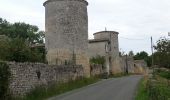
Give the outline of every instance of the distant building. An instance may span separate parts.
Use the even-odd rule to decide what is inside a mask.
[[[106,61],[105,64],[106,70],[109,74],[111,72],[113,74],[122,72],[121,71],[120,64],[119,51],[118,34],[120,33],[113,31],[102,31],[100,32],[94,33],[94,39],[90,40],[89,41],[88,50],[89,56],[90,58],[95,57],[99,55],[100,56],[104,56]]]

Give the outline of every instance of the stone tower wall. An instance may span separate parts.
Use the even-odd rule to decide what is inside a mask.
[[[112,74],[120,73],[121,72],[120,61],[119,53],[119,49],[118,34],[120,33],[113,31],[104,31],[100,32],[94,33],[94,39],[109,39],[111,42],[111,46],[110,44],[111,48],[111,51],[109,53],[111,54],[109,54],[111,63],[110,68],[110,72],[111,70]]]
[[[110,35],[109,32],[105,31],[101,31],[103,32],[94,33],[94,39],[109,39]]]
[[[45,20],[46,26],[45,24],[46,35],[45,33],[46,39],[46,46],[45,44],[47,51],[47,59],[49,64],[53,64],[61,65],[63,64],[76,62],[76,64],[80,64],[83,65],[85,72],[86,75],[90,75],[89,59],[87,54],[88,50],[88,22],[87,7],[88,3],[84,0],[49,0],[44,3],[46,15],[45,13]]]
[[[113,74],[120,73],[121,73],[120,61],[119,52],[119,47],[118,34],[120,33],[114,32],[113,33],[111,36],[111,52],[112,60],[111,58],[112,62],[112,66],[111,70]]]

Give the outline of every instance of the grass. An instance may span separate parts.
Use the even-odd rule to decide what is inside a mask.
[[[150,80],[149,84],[148,85],[148,91],[150,98],[150,100],[166,100],[170,99],[170,85],[168,80],[164,78],[158,76],[157,75],[155,80]]]
[[[148,79],[144,78],[140,81],[139,86],[139,87],[136,98],[134,99],[137,100],[149,100],[149,96],[147,92],[146,86],[147,82],[147,80]]]
[[[99,78],[98,78],[92,77],[94,78],[85,78],[74,81],[71,81],[67,83],[55,84],[51,85],[50,87],[46,88],[43,86],[39,87],[35,89],[29,93],[23,98],[15,98],[15,100],[44,100],[51,97],[56,96],[63,93],[70,91],[74,89],[76,89],[89,85],[98,81],[99,81]]]
[[[156,72],[158,75],[162,77],[170,80],[170,71],[166,71],[160,70]]]
[[[139,88],[137,93],[136,98],[135,100],[169,100],[170,98],[170,81],[165,78],[161,77],[157,74],[156,73],[155,77],[150,79],[146,78],[142,79],[139,85]]]

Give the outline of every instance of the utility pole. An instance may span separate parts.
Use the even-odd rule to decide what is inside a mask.
[[[154,65],[154,61],[153,48],[153,39],[151,35],[151,45],[152,57],[152,68]]]

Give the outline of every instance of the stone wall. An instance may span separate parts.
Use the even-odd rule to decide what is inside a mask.
[[[122,72],[124,73],[124,72],[128,71],[128,73],[140,74],[145,74],[147,69],[147,67],[146,69],[147,65],[145,61],[143,60],[134,60],[133,57],[129,56],[123,56],[123,58],[122,56],[120,60],[121,68]]]
[[[21,63],[9,62],[8,64],[10,68],[11,73],[10,88],[11,93],[15,96],[21,96],[27,93],[31,90],[38,86],[43,85],[47,86],[55,82],[56,83],[62,82],[66,82],[70,80],[75,80],[76,78],[83,77],[84,75],[84,71],[82,66],[75,66],[67,65],[69,66],[60,65],[62,66],[53,65],[49,65],[38,63]]]
[[[143,60],[136,60],[134,61],[135,73],[138,74],[146,74],[147,72],[146,73],[147,69],[147,63]]]
[[[102,65],[100,65],[92,64],[91,66],[90,64],[91,72],[90,70],[91,76],[96,76],[101,75],[104,71]]]
[[[88,46],[88,50],[89,58],[95,57],[99,55],[102,56],[107,56],[107,54],[105,48],[109,41],[103,41],[101,42],[97,42],[89,43]]]
[[[127,72],[128,70],[128,73],[134,73],[134,61],[133,57],[129,56],[124,56],[122,57],[121,57],[120,61],[122,72]]]

